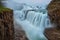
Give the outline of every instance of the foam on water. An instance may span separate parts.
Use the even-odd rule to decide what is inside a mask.
[[[21,10],[15,10],[14,13],[15,16],[14,17],[15,22],[20,25],[21,25],[24,30],[25,30],[26,34],[29,39],[30,40],[49,40],[44,36],[44,32],[45,28],[49,28],[52,27],[52,26],[49,19],[47,12],[47,10],[45,13],[44,9],[42,12],[33,10],[33,12],[31,9],[25,10],[25,8],[23,12],[23,10],[19,11]],[[33,9],[33,8],[32,7],[32,9]],[[25,11],[25,12],[24,13],[24,11]]]

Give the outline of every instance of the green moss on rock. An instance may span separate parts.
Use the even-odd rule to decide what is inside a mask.
[[[13,17],[13,10],[9,9],[10,8],[6,8],[2,6],[0,6],[0,40],[14,40],[15,36],[14,34],[14,30]]]
[[[4,11],[11,11],[11,9],[1,6],[0,7],[0,13]]]

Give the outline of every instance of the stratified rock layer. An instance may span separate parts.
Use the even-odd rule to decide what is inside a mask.
[[[50,4],[49,4],[47,8],[48,10],[48,14],[51,20],[51,22],[56,24],[57,26],[54,28],[46,29],[45,33],[47,38],[50,40],[60,40],[60,0],[52,0]]]
[[[14,32],[13,19],[13,11],[10,9],[2,7],[0,7],[0,40],[14,40]]]

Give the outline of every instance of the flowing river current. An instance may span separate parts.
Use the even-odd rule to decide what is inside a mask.
[[[22,0],[24,1],[20,0],[17,0],[13,1],[15,0],[11,1],[13,0],[9,0],[5,3],[4,4],[5,6],[9,8],[13,9],[14,13],[13,11],[14,15],[14,19],[15,23],[18,23],[16,24],[21,25],[27,36],[29,40],[49,40],[45,37],[44,32],[44,31],[47,27],[48,28],[52,27],[52,25],[49,18],[47,9],[46,9],[48,4],[49,4],[51,0]]]

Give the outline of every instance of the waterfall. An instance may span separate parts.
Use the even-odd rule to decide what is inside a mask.
[[[38,8],[39,9],[35,8],[37,9],[31,8],[28,6],[29,7],[25,9],[24,7],[22,10],[15,10],[14,13],[15,16],[14,17],[15,22],[20,25],[21,25],[23,29],[24,29],[29,40],[49,40],[44,36],[44,32],[45,28],[49,28],[53,26],[52,25],[49,18],[48,13],[46,9],[41,9],[41,10]],[[29,8],[29,9],[28,10],[28,8]]]
[[[23,0],[25,1],[19,0],[8,0],[8,3],[3,3],[5,6],[6,7],[13,9],[14,13],[13,11],[14,15],[14,19],[15,23],[16,23],[22,27],[26,34],[29,40],[49,40],[45,37],[44,33],[44,30],[47,28],[51,28],[52,27],[52,23],[51,23],[49,18],[47,9],[46,9],[48,4],[52,1],[50,0]]]

